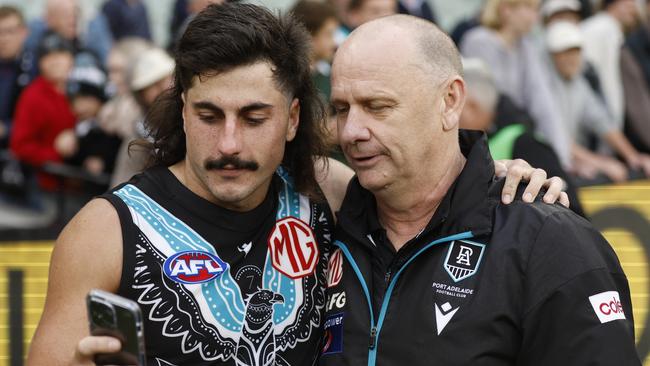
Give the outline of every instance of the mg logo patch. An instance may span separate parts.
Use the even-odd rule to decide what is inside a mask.
[[[274,268],[292,279],[297,279],[312,274],[319,260],[319,251],[312,228],[302,221],[294,217],[288,217],[276,222],[275,226],[268,240],[268,247],[271,255],[272,263]]]
[[[470,277],[476,273],[480,264],[483,254],[485,248],[484,244],[466,241],[454,241],[450,244],[444,264],[445,269],[454,281],[458,282]]]
[[[328,271],[327,286],[328,288],[336,286],[340,283],[342,276],[342,269],[343,259],[342,250],[338,249],[334,251],[329,260],[328,267]]]

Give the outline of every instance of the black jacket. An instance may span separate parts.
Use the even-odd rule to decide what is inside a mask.
[[[588,222],[559,205],[549,205],[539,201],[530,205],[517,200],[509,205],[502,205],[499,198],[504,183],[493,179],[494,168],[484,137],[467,134],[474,140],[460,143],[468,162],[425,229],[397,252],[389,253],[392,247],[377,220],[373,195],[361,187],[356,179],[351,182],[339,216],[337,250],[330,256],[325,344],[321,365],[641,365],[635,350],[631,302],[627,280],[612,248]]]

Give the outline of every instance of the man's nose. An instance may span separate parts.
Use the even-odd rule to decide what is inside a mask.
[[[218,144],[219,152],[224,155],[234,155],[240,153],[242,145],[241,140],[241,133],[239,128],[237,118],[229,118],[227,117],[222,129],[221,130],[218,137]]]
[[[368,140],[370,137],[370,132],[368,128],[368,116],[361,108],[351,107],[346,115],[338,119],[337,123],[339,140],[341,144],[354,144],[358,142]]]

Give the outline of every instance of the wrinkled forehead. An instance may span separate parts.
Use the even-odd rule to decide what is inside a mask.
[[[338,49],[333,62],[332,79],[344,75],[349,72],[356,74],[360,72],[374,72],[379,71],[395,73],[400,73],[407,70],[411,67],[422,63],[422,57],[420,53],[417,49],[414,41],[403,38],[403,34],[398,34],[401,32],[381,32],[372,37],[366,32],[352,36]]]

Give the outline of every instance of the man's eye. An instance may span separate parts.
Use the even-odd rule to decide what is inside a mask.
[[[334,106],[334,110],[337,115],[342,115],[346,114],[349,110],[349,106]]]
[[[265,122],[266,120],[266,118],[262,117],[257,118],[253,117],[246,117],[246,121],[250,124],[261,124]]]
[[[384,105],[370,105],[367,107],[369,111],[374,112],[382,112],[388,109],[388,106]]]
[[[201,121],[208,123],[212,123],[216,121],[216,120],[215,116],[211,114],[209,115],[203,114],[199,114],[198,116]]]

